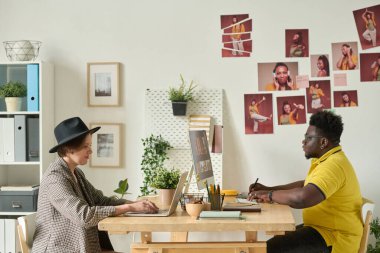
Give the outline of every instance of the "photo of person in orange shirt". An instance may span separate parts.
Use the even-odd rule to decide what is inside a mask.
[[[357,104],[353,101],[351,100],[350,96],[347,92],[343,92],[342,94],[342,98],[341,102],[340,107],[350,107],[357,106]]]
[[[255,94],[245,94],[244,97],[245,134],[273,134],[273,120],[272,122],[273,109],[272,94],[268,93],[262,94],[259,93]]]
[[[254,123],[253,130],[254,133],[258,133],[259,122],[264,122],[272,119],[272,114],[269,115],[269,117],[264,116],[260,114],[259,109],[260,104],[266,100],[265,96],[263,96],[261,100],[257,102],[256,99],[253,99],[250,106],[249,107],[250,116]]]
[[[330,80],[321,80],[317,81],[309,81],[309,88],[306,88],[307,100],[307,106],[308,104],[307,112],[310,113],[314,113],[321,110],[326,109],[330,109],[331,107],[331,89]]]
[[[304,124],[306,123],[305,100],[305,96],[286,96],[282,97],[277,97],[277,103],[278,121],[278,125],[287,125]]]
[[[265,90],[268,91],[275,91],[292,90],[296,90],[297,88],[295,83],[291,77],[290,72],[288,66],[284,63],[280,62],[275,65],[275,66],[273,70],[273,83],[270,83],[266,85]]]
[[[358,105],[358,95],[357,90],[347,90],[345,91],[334,91],[334,107],[340,108],[343,107],[357,107]]]
[[[357,56],[358,55],[354,54],[353,50],[349,44],[345,43],[341,46],[341,52],[342,52],[341,56],[338,61],[336,65],[339,70],[351,70],[355,69],[358,61],[357,60]]]

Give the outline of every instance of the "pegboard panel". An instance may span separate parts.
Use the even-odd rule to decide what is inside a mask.
[[[146,122],[146,137],[151,134],[160,135],[174,147],[169,153],[170,160],[166,162],[168,167],[174,167],[180,169],[181,171],[190,170],[192,164],[192,160],[188,134],[189,124],[189,120],[187,116],[173,116],[171,103],[168,99],[168,95],[167,90],[156,90],[148,89],[146,92],[145,110]],[[211,90],[207,89],[198,90],[194,95],[196,100],[187,104],[187,115],[200,114],[210,115],[212,118],[212,125],[223,125],[223,90],[219,89]],[[222,163],[223,159],[222,154],[218,154],[210,153],[215,181],[222,186]],[[189,192],[198,192],[194,175],[189,188]]]

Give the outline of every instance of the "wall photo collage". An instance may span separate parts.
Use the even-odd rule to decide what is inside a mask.
[[[331,43],[331,51],[317,54],[310,52],[309,29],[285,29],[284,43],[285,51],[285,56],[290,61],[259,62],[257,67],[258,71],[257,93],[245,94],[244,99],[245,134],[274,134],[274,124],[281,125],[307,124],[307,113],[311,114],[321,110],[346,107],[353,108],[359,106],[359,95],[357,90],[348,87],[347,71],[357,70],[360,74],[360,82],[380,82],[380,32],[377,34],[377,24],[380,24],[380,4],[352,11],[360,41],[343,41]],[[247,14],[221,15],[222,43],[222,57],[250,57],[252,53],[252,18]],[[310,58],[310,73],[299,73],[299,66],[300,62],[294,60],[304,58]],[[286,92],[281,97],[281,91],[289,91],[304,90],[304,95],[290,95]],[[374,48],[379,49],[374,53],[366,53],[362,51]],[[341,87],[334,89],[339,86],[347,86],[347,89]],[[277,116],[273,109],[277,108]]]

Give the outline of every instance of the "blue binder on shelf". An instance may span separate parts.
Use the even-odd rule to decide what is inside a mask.
[[[27,110],[30,111],[39,111],[39,65],[37,64],[28,64],[27,67]]]
[[[14,123],[15,146],[14,154],[16,163],[17,162],[25,162],[26,160],[26,115],[15,115],[14,118],[15,122]]]

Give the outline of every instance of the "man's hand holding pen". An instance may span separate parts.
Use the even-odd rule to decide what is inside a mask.
[[[258,177],[255,182],[256,183],[251,184],[249,188],[249,192],[248,197],[247,199],[251,201],[251,200],[255,199],[259,202],[265,202],[269,203],[272,202],[271,196],[272,194],[268,187],[259,183],[258,182]]]

